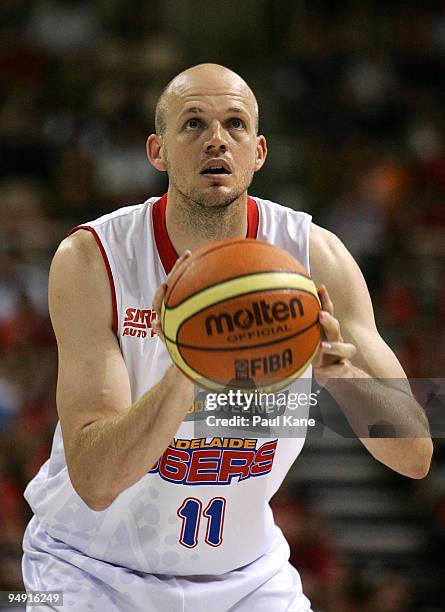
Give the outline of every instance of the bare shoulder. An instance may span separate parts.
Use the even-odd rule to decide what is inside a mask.
[[[322,227],[312,223],[310,234],[310,257],[311,275],[314,281],[318,286],[322,284],[335,284],[337,279],[351,272],[351,266],[356,265],[353,258],[339,238],[333,233]]]
[[[366,282],[360,269],[355,260],[341,240],[333,233],[312,223],[310,237],[310,255],[311,275],[317,287],[325,285],[334,304],[337,317],[341,321],[359,321],[366,324],[370,328],[374,329],[375,325],[372,304]]]
[[[102,257],[95,239],[91,232],[83,230],[79,230],[65,238],[60,244],[54,256],[53,263],[58,266],[67,267],[77,265],[95,266],[101,261]]]
[[[112,324],[112,302],[109,281],[102,255],[94,237],[90,232],[79,230],[62,241],[55,254],[51,266],[49,280],[49,304],[51,317],[57,335],[59,323],[71,316],[93,320],[101,319],[107,326]]]

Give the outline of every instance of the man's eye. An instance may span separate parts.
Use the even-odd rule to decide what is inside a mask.
[[[187,121],[186,126],[187,128],[191,129],[195,129],[199,127],[200,125],[200,121],[197,119],[191,119]]]
[[[236,128],[234,129],[239,129],[243,128],[244,124],[243,123],[240,119],[234,118],[230,120],[231,127]]]

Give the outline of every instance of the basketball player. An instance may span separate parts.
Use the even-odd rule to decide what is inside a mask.
[[[353,394],[359,401],[349,403],[347,390],[357,378],[405,379],[402,367],[376,330],[370,298],[363,278],[351,255],[335,236],[311,223],[310,216],[246,194],[254,174],[266,160],[266,139],[258,133],[258,106],[251,90],[240,76],[220,65],[202,64],[182,72],[165,88],[156,108],[156,133],[147,138],[147,155],[153,167],[169,175],[168,193],[139,205],[126,207],[79,227],[60,245],[51,266],[49,298],[51,315],[60,353],[57,398],[59,417],[51,455],[24,493],[34,513],[24,536],[23,576],[27,590],[63,590],[66,611],[201,612],[209,608],[216,612],[306,612],[311,609],[297,572],[288,562],[289,547],[276,526],[268,503],[303,447],[304,439],[242,439],[234,450],[230,438],[193,439],[193,385],[171,362],[156,318],[172,268],[203,244],[229,237],[249,237],[268,241],[291,252],[310,272],[319,289],[323,309],[320,318],[325,337],[314,372],[325,383],[357,428],[377,399],[358,386]],[[389,421],[406,433],[398,439],[362,439],[373,456],[399,473],[416,479],[426,476],[433,451],[422,410],[405,389],[382,385],[381,404]],[[291,388],[310,392],[311,366]]]

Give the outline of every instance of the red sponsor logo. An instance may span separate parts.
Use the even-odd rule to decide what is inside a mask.
[[[156,316],[156,311],[152,309],[128,308],[126,310],[126,315],[123,326],[123,336],[130,336],[140,338],[145,338],[149,335],[151,337],[155,336],[156,334],[152,327],[152,323]]]

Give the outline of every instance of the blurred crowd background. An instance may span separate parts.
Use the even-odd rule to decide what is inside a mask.
[[[338,233],[360,264],[370,289],[380,331],[394,349],[409,376],[419,379],[443,377],[445,358],[445,31],[445,8],[442,2],[376,1],[229,0],[215,3],[191,0],[2,0],[0,7],[0,339],[0,589],[22,588],[20,567],[21,539],[30,511],[22,497],[23,489],[49,454],[56,420],[55,391],[57,356],[47,308],[47,276],[52,254],[71,227],[115,209],[165,192],[167,178],[150,167],[145,158],[145,139],[154,129],[154,106],[161,90],[173,75],[192,64],[210,61],[226,64],[244,76],[259,98],[261,132],[268,137],[269,157],[265,167],[256,177],[250,193],[311,213],[315,222]],[[400,612],[445,610],[443,555],[445,540],[445,447],[438,438],[431,475],[424,481],[409,481],[379,466],[354,440],[312,439],[274,503],[275,513],[292,546],[292,561],[300,570],[314,609],[329,612]],[[440,409],[440,396],[431,408]]]

